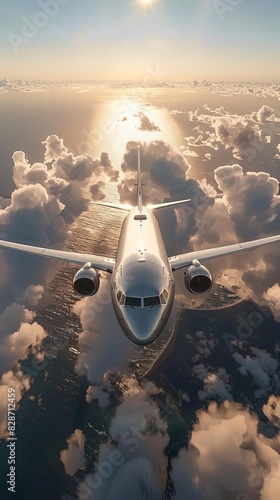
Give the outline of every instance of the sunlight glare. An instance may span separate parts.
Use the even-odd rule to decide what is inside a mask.
[[[157,1],[158,0],[139,0],[138,2],[141,7],[148,8],[148,7],[152,8],[153,6]]]

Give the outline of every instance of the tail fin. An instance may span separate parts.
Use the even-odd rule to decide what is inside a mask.
[[[138,143],[138,170],[137,181],[138,205],[138,209],[141,214],[143,206],[142,195],[142,191],[141,172],[141,155],[140,146]]]
[[[141,181],[141,155],[140,144],[138,144],[138,159],[137,186],[137,194],[138,210],[141,215],[143,208],[143,202],[142,187],[143,185]],[[165,202],[158,204],[153,204],[147,205],[147,209],[154,210],[161,208],[171,207],[175,207],[184,203],[191,201],[189,198],[184,200],[180,200],[171,202]],[[101,202],[103,201],[97,202],[93,201],[94,204],[112,208],[125,211],[130,211],[133,207],[128,204],[113,203],[107,202]]]

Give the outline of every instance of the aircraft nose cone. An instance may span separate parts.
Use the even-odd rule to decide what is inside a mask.
[[[138,309],[128,308],[125,314],[127,324],[129,331],[129,336],[132,341],[140,345],[146,345],[152,342],[157,337],[160,332],[159,328],[161,323],[161,307],[153,307],[155,308],[143,309],[145,308]]]

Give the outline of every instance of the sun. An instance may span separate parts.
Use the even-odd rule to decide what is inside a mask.
[[[158,0],[138,0],[139,7],[140,6],[144,8],[148,8],[148,7],[152,8],[155,3],[157,3]]]

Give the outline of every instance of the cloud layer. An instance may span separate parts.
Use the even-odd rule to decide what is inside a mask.
[[[24,152],[16,151],[13,155],[13,177],[16,187],[9,199],[0,198],[0,230],[2,237],[8,240],[43,246],[65,245],[72,224],[82,212],[88,208],[90,200],[84,197],[82,187],[90,183],[94,192],[97,186],[98,195],[103,196],[102,191],[107,180],[117,180],[118,173],[112,166],[107,154],[103,153],[100,159],[95,159],[88,155],[74,156],[65,146],[63,140],[53,134],[45,140],[45,163],[30,164]],[[29,388],[29,378],[23,377],[17,360],[24,360],[28,355],[33,356],[41,363],[45,357],[41,350],[41,344],[47,333],[35,320],[36,316],[35,308],[42,296],[45,286],[51,278],[56,268],[53,262],[11,251],[5,250],[1,254],[1,270],[0,311],[1,322],[0,327],[0,361],[1,391],[5,384],[4,380],[7,373],[13,373],[13,377],[18,380],[17,389],[17,402],[21,397],[21,392]],[[7,415],[1,412],[1,430],[3,435]]]

